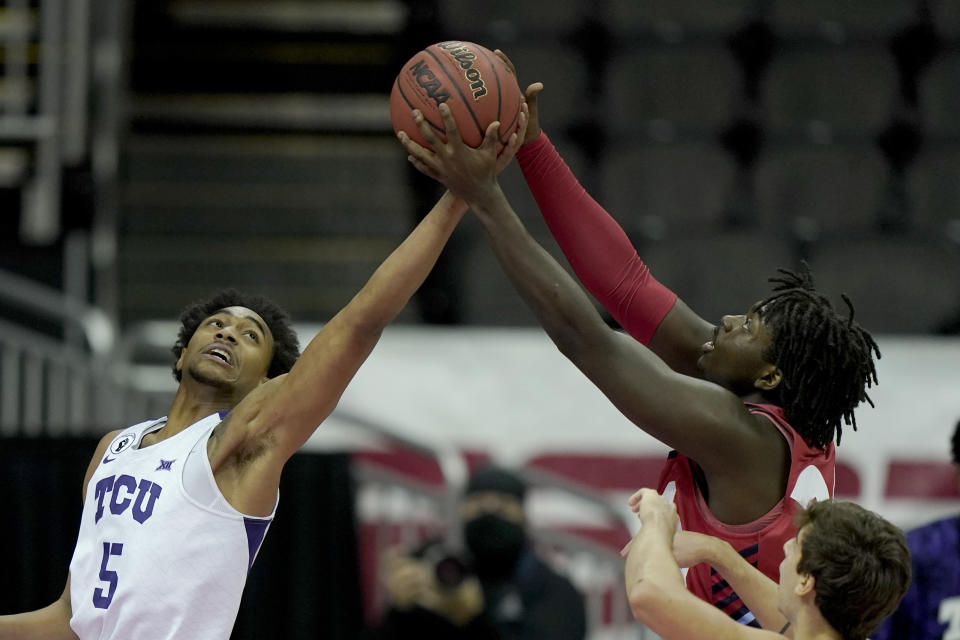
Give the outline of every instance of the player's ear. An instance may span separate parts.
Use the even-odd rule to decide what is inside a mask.
[[[815,589],[815,578],[810,574],[801,574],[794,590],[796,595],[801,598],[809,595],[813,593]]]
[[[783,376],[782,371],[774,365],[769,363],[764,366],[760,373],[761,375],[754,381],[754,386],[761,391],[769,391],[774,389],[781,383]]]

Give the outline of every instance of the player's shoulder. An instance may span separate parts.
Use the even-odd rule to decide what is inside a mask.
[[[82,498],[85,499],[85,491],[95,470],[99,464],[101,458],[113,440],[122,433],[122,430],[116,430],[107,433],[101,438],[95,450],[92,455],[85,474],[82,486]]]
[[[105,433],[99,441],[93,455],[94,459],[100,457],[112,441],[122,433],[122,428]]]
[[[157,423],[157,419],[151,419],[128,427],[111,431],[104,434],[99,441],[95,454],[102,454],[105,449],[116,439],[123,435],[127,436],[132,443],[144,427]]]
[[[142,430],[146,427],[156,423],[157,419],[152,419],[124,428],[110,431],[104,434],[100,439],[91,459],[91,469],[95,466],[105,453],[118,438],[126,438],[126,441],[117,446],[125,448],[134,443]]]
[[[97,446],[104,446],[108,444],[115,438],[123,432],[123,429],[117,429],[106,433],[102,436]]]

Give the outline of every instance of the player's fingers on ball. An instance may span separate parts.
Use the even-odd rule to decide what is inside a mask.
[[[408,154],[408,159],[415,160],[424,164],[430,164],[433,159],[433,152],[423,147],[408,137],[406,142],[404,142],[404,146]]]
[[[400,131],[397,135],[398,139],[410,155],[422,155],[429,150],[427,150],[415,141],[404,131]]]
[[[495,49],[494,52],[504,63],[513,74],[517,75],[516,67],[505,53],[500,49]]]
[[[520,113],[518,119],[518,125],[517,132],[518,136],[522,141],[524,138],[529,120],[528,116],[529,110],[525,103],[521,105]]]
[[[418,109],[414,109],[412,113],[414,121],[426,143],[435,150],[441,142],[431,126],[426,120]]]
[[[438,139],[429,122],[424,117],[421,111],[415,108],[412,112],[414,122],[427,144],[434,147]]]
[[[507,139],[506,143],[500,151],[497,158],[496,171],[498,175],[511,163],[522,142],[522,133],[518,130],[511,134]]]
[[[493,121],[487,126],[481,148],[485,149],[494,148],[498,145],[500,138],[500,121]]]
[[[518,140],[520,139],[517,132],[513,132],[510,136],[505,147],[504,148],[503,153],[508,156],[512,156],[516,151],[518,147]]]
[[[457,124],[449,105],[445,103],[441,103],[438,108],[444,123],[445,133],[449,142],[457,142],[457,143],[461,142],[461,138]]]
[[[514,157],[520,146],[522,139],[519,134],[519,132],[514,132],[509,136],[507,143],[501,153],[502,160],[508,162]]]

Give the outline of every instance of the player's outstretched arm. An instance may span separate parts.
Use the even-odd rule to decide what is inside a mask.
[[[625,584],[628,600],[635,617],[666,640],[688,639],[733,640],[763,640],[783,637],[772,632],[746,627],[735,622],[718,609],[693,595],[687,590],[678,564],[671,551],[678,522],[675,506],[651,489],[642,489],[634,495],[642,525],[630,545],[625,565]]]
[[[234,410],[248,422],[249,437],[257,439],[267,433],[273,458],[284,461],[298,449],[335,407],[347,385],[377,343],[383,330],[399,313],[426,278],[467,207],[464,201],[447,192],[409,235],[382,263],[364,286],[342,310],[336,314],[310,342],[289,373],[269,381],[257,389]],[[249,398],[250,409],[243,408]]]
[[[700,317],[654,278],[627,235],[613,217],[583,188],[546,135],[541,135],[538,100],[544,84],[534,83],[526,88],[525,97],[529,110],[529,122],[524,142],[517,155],[519,165],[545,221],[580,281],[626,331],[650,348],[676,371],[690,375],[699,375],[696,365],[700,347],[709,337],[713,325]],[[497,54],[516,72],[506,55],[498,49]]]
[[[415,116],[423,136],[436,152],[421,147],[404,134],[398,134],[416,167],[464,198],[475,212],[502,267],[559,350],[596,384],[627,418],[658,439],[696,459],[707,472],[727,473],[744,459],[745,441],[758,436],[759,428],[738,397],[717,385],[676,373],[647,348],[622,333],[609,328],[579,285],[528,233],[496,183],[496,125],[492,123],[482,146],[476,150],[461,143],[451,111],[440,105],[448,142],[440,142],[419,116]]]

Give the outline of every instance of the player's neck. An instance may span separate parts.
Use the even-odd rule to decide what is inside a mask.
[[[744,393],[738,394],[741,400],[746,403],[761,404],[773,404],[760,390],[752,390]]]
[[[798,612],[796,619],[792,621],[792,626],[794,630],[794,638],[797,640],[842,640],[842,636],[831,626],[827,623],[818,610],[807,610],[805,609]]]
[[[230,398],[226,398],[218,394],[206,393],[193,391],[187,385],[181,384],[175,395],[167,416],[167,423],[163,430],[165,438],[182,431],[199,420],[218,411],[229,411],[236,403]]]

